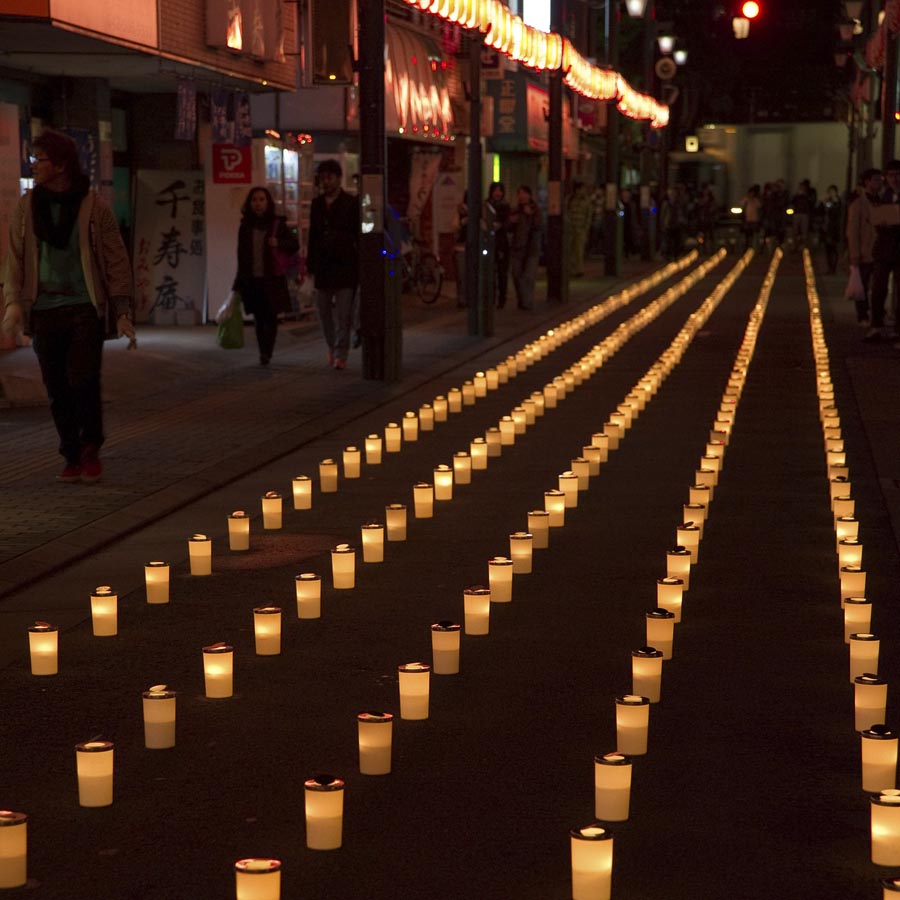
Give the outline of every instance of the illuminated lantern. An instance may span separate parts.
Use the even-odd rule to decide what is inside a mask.
[[[329,850],[341,848],[342,843],[343,808],[344,804],[344,781],[330,775],[318,775],[304,782],[306,833],[306,845],[311,850]]]
[[[223,643],[217,643],[203,648],[204,675],[205,685],[205,697],[212,699],[230,698],[233,694],[233,648]]]
[[[297,615],[299,619],[308,619],[319,618],[321,614],[321,579],[319,575],[312,573],[303,573],[295,576],[295,588],[297,607]]]
[[[526,433],[528,422],[528,416],[523,406],[513,408],[511,416],[515,435],[520,435]]]
[[[632,661],[633,693],[647,698],[651,703],[659,703],[661,692],[661,683],[663,664],[663,655],[661,651],[653,647],[646,646],[632,652]]]
[[[420,407],[418,415],[420,431],[433,431],[435,422],[434,410],[430,404],[425,403]]]
[[[610,900],[613,859],[613,836],[608,830],[598,825],[582,828],[570,831],[570,841],[572,876],[572,900]]]
[[[312,481],[308,476],[302,475],[294,478],[292,482],[292,490],[294,506],[294,510],[304,510],[312,508]]]
[[[361,526],[361,537],[364,563],[381,563],[384,559],[384,537],[385,529],[383,524],[374,522],[365,524]]]
[[[861,597],[865,596],[866,590],[866,571],[858,566],[844,566],[840,568],[840,590],[842,603],[848,597]]]
[[[408,442],[414,442],[418,440],[419,423],[416,413],[408,410],[404,415],[402,422],[402,439]]]
[[[650,702],[646,696],[625,695],[616,698],[616,716],[617,748],[619,752],[632,756],[647,754]]]
[[[565,522],[565,494],[560,490],[552,490],[544,492],[545,510],[549,515],[548,524],[550,528],[564,526]]]
[[[582,457],[587,461],[589,476],[595,476],[599,475],[602,460],[601,458],[602,454],[599,448],[592,445],[587,445],[582,447]]]
[[[342,453],[342,459],[344,475],[345,479],[357,479],[361,477],[361,451],[355,446],[347,446]]]
[[[25,886],[27,882],[27,814],[0,809],[0,889],[7,889]]]
[[[673,654],[675,616],[673,612],[662,608],[656,608],[646,614],[646,634],[647,644],[661,651],[664,659],[671,659]]]
[[[350,545],[343,543],[336,546],[331,552],[333,583],[334,589],[343,590],[355,588],[355,551]]]
[[[460,451],[454,454],[453,461],[453,475],[454,481],[458,484],[471,484],[472,460],[468,453],[464,451]]]
[[[841,539],[838,544],[838,556],[839,570],[846,566],[862,567],[863,544],[859,541],[855,539]]]
[[[189,541],[189,548],[190,570],[192,576],[207,576],[211,575],[211,564],[212,540],[205,535],[201,534],[194,534]]]
[[[79,805],[83,807],[102,807],[111,805],[113,800],[114,746],[112,742],[97,740],[76,744],[76,762],[78,786]]]
[[[676,527],[676,545],[683,546],[689,551],[692,565],[697,564],[699,556],[699,546],[701,534],[699,527],[693,524],[683,524]]]
[[[513,565],[512,560],[504,557],[495,557],[490,559],[488,564],[491,601],[507,603],[512,601]]]
[[[529,532],[516,532],[509,535],[510,547],[510,557],[513,562],[513,574],[530,574],[532,570],[532,559],[533,537]]]
[[[58,629],[45,622],[39,621],[29,628],[29,641],[31,674],[35,676],[49,676],[58,674]]]
[[[594,757],[595,817],[603,821],[626,821],[629,816],[633,764],[631,758],[618,752]]]
[[[393,714],[383,712],[364,712],[357,715],[359,762],[360,773],[366,775],[385,775],[391,772]]]
[[[448,501],[453,499],[453,471],[449,466],[441,464],[434,469],[434,497],[435,501]]]
[[[871,626],[872,603],[865,597],[848,597],[843,600],[844,610],[844,641],[849,644],[851,635],[858,633],[868,633]]]
[[[282,864],[280,860],[265,858],[248,858],[237,861],[234,865],[236,900],[281,900],[281,872]]]
[[[461,413],[463,404],[462,393],[459,388],[452,388],[448,392],[447,397],[449,413]]]
[[[383,441],[380,435],[372,433],[368,435],[365,440],[366,463],[370,465],[378,465],[382,463]]]
[[[402,432],[400,426],[396,423],[391,422],[386,425],[384,433],[384,450],[388,453],[400,452],[402,441]]]
[[[549,525],[550,513],[545,510],[532,510],[528,512],[527,524],[528,522],[528,532],[532,534],[532,549],[547,549],[549,546]]]
[[[474,586],[464,590],[465,633],[473,635],[484,635],[489,633],[490,607],[491,594],[490,590],[481,586]]]
[[[862,790],[873,794],[888,789],[893,789],[896,783],[896,775],[898,752],[898,735],[882,724],[874,724],[869,728],[861,731]]]
[[[389,542],[396,542],[405,541],[407,537],[407,509],[404,504],[394,503],[388,505],[385,510],[386,537]]]
[[[858,731],[863,731],[877,724],[883,724],[886,717],[887,695],[888,684],[872,673],[866,673],[854,679],[854,728]]]
[[[476,393],[474,383],[470,380],[468,380],[463,382],[462,391],[462,402],[463,406],[467,406],[474,405],[476,401]]]
[[[148,691],[142,693],[142,704],[145,747],[149,749],[168,749],[175,746],[176,711],[176,695],[174,691],[168,690],[166,685],[151,686]]]
[[[319,469],[320,489],[321,493],[330,493],[337,492],[338,488],[338,466],[335,460],[329,458],[322,460],[319,464]]]
[[[488,466],[488,451],[486,439],[479,437],[474,439],[470,443],[471,466],[473,470],[485,470]]]
[[[414,662],[398,666],[399,679],[400,711],[401,719],[410,720],[428,719],[429,711],[430,679],[431,667],[427,664],[419,662]]]
[[[92,627],[94,636],[117,636],[117,594],[110,586],[98,586],[91,594]]]
[[[447,398],[442,395],[438,395],[435,399],[433,405],[435,422],[446,422],[448,418],[448,403]]]
[[[169,600],[170,567],[168,563],[160,561],[152,561],[145,564],[145,582],[148,604],[167,604]]]
[[[690,552],[682,546],[677,546],[667,552],[667,576],[670,577],[680,578],[683,582],[683,591],[689,590],[690,582],[691,560]]]
[[[484,372],[479,371],[475,373],[473,381],[474,389],[476,398],[482,398],[487,396],[487,378]]]
[[[277,530],[282,528],[282,499],[281,495],[273,491],[265,493],[261,500],[264,530]]]
[[[279,655],[281,651],[281,608],[272,606],[254,608],[254,618],[255,650],[257,655]]]
[[[433,665],[432,671],[436,675],[451,675],[458,674],[459,670],[460,642],[461,630],[460,625],[447,621],[442,621],[431,626]]]
[[[500,442],[502,446],[509,446],[515,444],[515,423],[511,416],[503,416],[499,422],[499,426]]]
[[[583,457],[578,457],[570,460],[571,471],[576,477],[578,491],[588,490],[589,486],[590,469],[590,465],[587,459]]]
[[[885,866],[900,866],[900,791],[892,788],[870,797],[871,860],[874,864]]]
[[[657,607],[673,612],[675,624],[680,623],[683,603],[683,579],[668,576],[657,580]]]
[[[249,550],[250,544],[250,519],[246,512],[242,510],[236,510],[229,515],[228,520],[229,550],[233,551],[244,551]]]
[[[487,448],[487,456],[491,458],[495,458],[502,455],[502,446],[500,430],[495,425],[487,429],[485,433],[485,441]]]
[[[850,683],[854,684],[855,678],[866,673],[877,673],[880,647],[880,640],[872,633],[855,633],[850,636],[849,644],[850,652]]]
[[[433,518],[434,488],[430,483],[418,482],[413,486],[414,502],[414,509],[416,518]]]

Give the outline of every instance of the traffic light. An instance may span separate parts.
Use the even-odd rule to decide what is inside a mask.
[[[741,8],[741,15],[750,20],[757,18],[761,11],[759,3],[755,2],[755,0],[747,0],[743,2]]]

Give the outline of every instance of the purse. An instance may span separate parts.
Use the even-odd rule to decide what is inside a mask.
[[[291,252],[282,249],[278,246],[271,248],[274,261],[275,274],[288,277],[297,277],[301,268],[301,258],[299,250]],[[276,237],[279,221],[277,218],[272,227],[270,237]]]

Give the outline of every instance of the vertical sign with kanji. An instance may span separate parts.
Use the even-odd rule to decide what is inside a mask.
[[[140,170],[137,174],[137,190],[134,239],[135,300],[137,321],[158,324],[190,325],[199,323],[203,304],[205,277],[205,238],[204,177],[202,171],[170,171]]]

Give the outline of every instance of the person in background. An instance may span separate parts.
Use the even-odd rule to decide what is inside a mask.
[[[815,208],[815,193],[812,189],[808,178],[799,183],[797,191],[791,202],[793,210],[793,225],[794,249],[799,250],[806,246],[809,234],[811,218]]]
[[[102,411],[101,372],[103,341],[111,337],[129,337],[129,348],[137,346],[132,317],[132,275],[127,253],[112,211],[93,190],[81,169],[76,145],[67,135],[46,130],[33,143],[34,188],[20,199],[10,220],[9,247],[4,281],[5,311],[2,329],[11,336],[23,331],[32,337],[65,465],[56,480],[63,482],[96,482],[104,470],[98,453],[105,440]]]
[[[639,254],[642,241],[642,228],[640,222],[640,210],[636,196],[630,188],[622,188],[619,197],[622,209],[623,221],[623,253],[626,260]]]
[[[232,288],[240,294],[245,311],[253,316],[261,366],[267,366],[271,359],[277,335],[278,314],[292,311],[286,276],[276,254],[295,256],[300,244],[288,227],[284,217],[276,215],[274,200],[267,188],[255,187],[250,190],[241,209],[242,217],[238,232],[237,255],[237,271]]]
[[[510,212],[510,205],[505,199],[505,188],[502,182],[496,181],[490,184],[484,210],[484,220],[494,237],[494,301],[498,309],[504,308],[507,299],[510,258],[510,249],[508,227]]]
[[[826,253],[827,269],[828,274],[836,274],[839,255],[843,214],[843,206],[837,185],[829,185],[822,206],[822,216],[820,230],[821,236]]]
[[[322,193],[313,200],[311,204],[306,269],[315,279],[315,301],[322,330],[328,349],[328,364],[337,370],[345,370],[349,347],[354,295],[359,281],[359,246],[360,218],[358,198],[347,193],[341,188],[342,168],[336,160],[326,159],[319,166],[317,171]]]
[[[884,332],[885,321],[885,310],[889,281],[892,274],[896,292],[900,277],[900,225],[877,225],[875,242],[873,248],[873,268],[870,295],[870,310],[871,316],[870,327],[864,337],[865,341],[877,341],[889,335]],[[884,169],[884,179],[885,185],[880,195],[877,207],[889,205],[900,206],[900,160],[895,159],[888,162]]]
[[[593,212],[593,206],[590,192],[587,185],[579,181],[574,181],[572,188],[572,193],[569,199],[567,214],[568,221],[567,226],[569,237],[569,268],[573,277],[580,277],[584,275],[584,261],[586,245],[589,234]]]
[[[850,265],[859,267],[865,298],[856,301],[856,313],[858,323],[865,328],[870,326],[869,294],[871,289],[871,280],[874,267],[873,252],[876,239],[876,229],[872,221],[872,209],[878,202],[882,184],[881,172],[877,169],[868,169],[862,173],[860,188],[848,207],[847,218],[847,245]]]
[[[760,195],[760,186],[755,184],[751,186],[741,201],[743,224],[743,230],[745,238],[744,251],[756,248],[762,213],[762,201]]]
[[[679,190],[674,187],[668,187],[660,205],[659,220],[662,253],[667,260],[674,260],[682,253],[686,220],[685,210]]]
[[[517,297],[518,309],[531,310],[534,305],[534,288],[541,250],[542,221],[540,212],[534,200],[531,188],[522,184],[517,191],[517,206],[511,211],[509,220],[510,238],[510,269]]]

